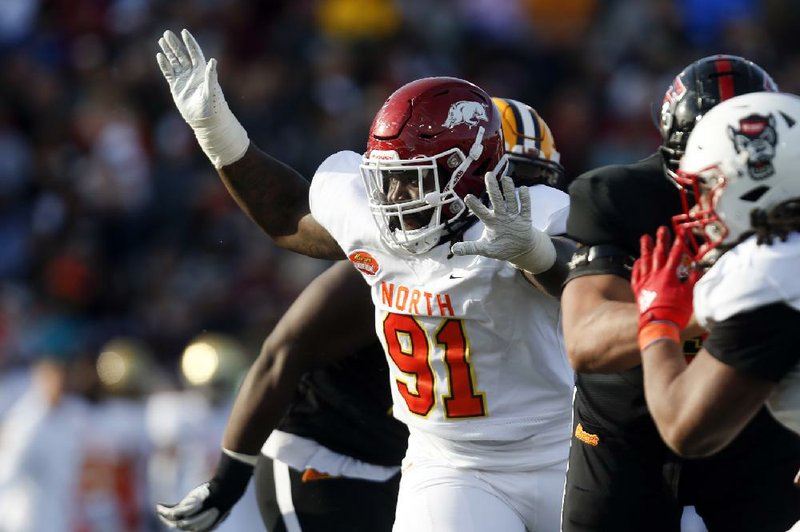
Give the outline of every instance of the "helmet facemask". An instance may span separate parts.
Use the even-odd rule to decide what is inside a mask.
[[[683,213],[672,217],[674,232],[681,237],[689,255],[700,269],[708,267],[730,246],[723,244],[731,232],[714,208],[727,182],[724,172],[717,165],[694,173],[687,173],[679,170],[675,175],[676,182],[680,189],[683,208]]]
[[[483,127],[478,127],[475,142],[469,154],[464,154],[458,147],[430,156],[418,156],[412,159],[400,159],[398,152],[374,150],[364,157],[361,166],[361,174],[368,194],[370,209],[384,240],[390,247],[403,249],[414,254],[424,253],[439,244],[443,238],[457,232],[466,225],[469,214],[464,203],[455,190],[457,183],[480,157],[482,151]],[[391,200],[392,189],[400,181],[407,189],[415,191],[413,197]],[[500,170],[506,161],[503,157],[494,170]]]

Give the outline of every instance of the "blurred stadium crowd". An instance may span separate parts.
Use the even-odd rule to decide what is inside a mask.
[[[536,107],[552,129],[569,176],[602,164],[632,161],[650,153],[660,141],[651,114],[678,68],[702,56],[718,52],[747,56],[771,72],[783,91],[800,92],[800,52],[794,32],[800,21],[800,4],[789,0],[179,0],[1,0],[0,15],[0,454],[15,437],[10,421],[32,382],[28,370],[46,360],[45,381],[60,370],[64,394],[96,402],[121,391],[102,385],[95,364],[109,342],[122,337],[136,340],[139,361],[149,360],[142,384],[122,395],[178,392],[188,386],[178,367],[184,348],[199,334],[210,331],[236,338],[250,358],[290,301],[325,264],[277,250],[235,206],[175,109],[155,62],[156,40],[165,29],[190,28],[209,56],[218,58],[225,95],[253,140],[309,176],[326,155],[341,149],[362,150],[371,118],[387,96],[406,81],[430,75],[453,75],[471,80],[495,95],[518,99]],[[144,517],[134,521],[141,530],[156,526]],[[135,512],[149,510],[150,493]],[[211,462],[219,441],[210,436]],[[107,530],[85,521],[82,530]],[[186,482],[205,480],[206,471]],[[71,434],[77,443],[88,432]]]

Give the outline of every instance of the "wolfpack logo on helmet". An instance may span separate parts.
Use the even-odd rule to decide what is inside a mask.
[[[447,119],[441,126],[451,128],[459,124],[466,123],[471,127],[478,124],[481,121],[488,122],[488,116],[483,103],[473,101],[463,100],[454,103],[450,106]]]
[[[739,120],[739,130],[729,125],[728,133],[738,153],[746,152],[748,156],[747,166],[750,177],[755,180],[762,180],[773,175],[775,170],[771,162],[775,155],[775,147],[777,140],[777,134],[775,128],[775,117],[771,114],[767,116],[752,114]]]

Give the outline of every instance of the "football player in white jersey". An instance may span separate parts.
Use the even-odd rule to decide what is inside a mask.
[[[679,180],[698,199],[694,208],[684,201],[685,213],[674,218],[677,237],[673,244],[666,228],[660,228],[654,245],[649,236],[642,237],[642,258],[635,264],[632,283],[640,309],[640,340],[647,402],[663,439],[678,453],[693,457],[710,455],[725,447],[765,403],[779,421],[800,434],[800,278],[800,175],[800,98],[791,94],[759,92],[734,97],[713,108],[694,129],[680,164]],[[697,357],[687,366],[680,348],[679,333],[693,314],[710,332]],[[698,281],[698,269],[708,268]],[[686,249],[691,263],[683,257]]]
[[[515,190],[510,178],[495,176],[506,167],[499,113],[488,95],[475,85],[455,78],[427,78],[407,84],[391,95],[373,120],[365,155],[339,151],[320,164],[310,187],[298,173],[257,149],[227,106],[216,76],[216,60],[206,62],[194,38],[184,29],[181,39],[168,30],[160,41],[158,61],[180,113],[195,132],[200,145],[241,207],[282,247],[318,258],[350,260],[371,287],[377,332],[389,360],[394,415],[410,427],[409,447],[404,463],[395,526],[395,530],[556,530],[570,433],[570,413],[573,376],[565,358],[559,328],[559,303],[554,297],[531,286],[530,279],[542,286],[558,287],[573,245],[550,235],[564,234],[569,201],[564,193],[546,186],[532,187],[536,208],[532,210],[528,187]],[[236,448],[223,440],[224,453],[233,461],[252,459],[259,449]],[[489,207],[477,198],[489,194]]]

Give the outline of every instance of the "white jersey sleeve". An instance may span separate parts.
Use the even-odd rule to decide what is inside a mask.
[[[543,185],[537,185],[529,188],[531,200],[532,220],[534,227],[550,235],[562,235],[567,233],[566,224],[569,211],[569,196],[565,193],[557,189]]]
[[[340,240],[342,234],[348,234],[352,231],[358,231],[360,225],[366,222],[370,225],[375,225],[369,212],[365,188],[360,176],[359,169],[362,157],[353,151],[340,151],[330,156],[319,166],[312,180],[309,193],[309,201],[311,213],[315,220],[328,230],[335,239]]]
[[[740,313],[775,303],[783,303],[800,311],[800,282],[797,276],[797,266],[800,262],[800,234],[793,232],[785,242],[776,241],[771,245],[757,245],[755,237],[751,237],[723,255],[695,286],[694,297],[694,308],[698,321],[705,326],[712,326]],[[784,376],[768,400],[767,405],[774,416],[787,427],[800,434],[800,364]]]
[[[800,234],[794,233],[784,242],[775,242],[771,245],[757,245],[754,236],[724,254],[720,258],[698,282],[694,290],[694,308],[697,319],[704,326],[722,321],[740,313],[769,304],[782,302],[800,311],[800,284],[797,280],[797,266],[800,262]]]

